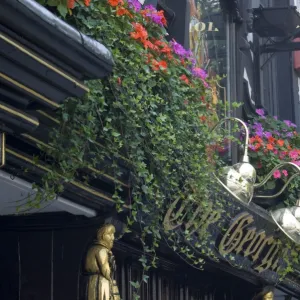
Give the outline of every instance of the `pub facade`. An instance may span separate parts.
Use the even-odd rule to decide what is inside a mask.
[[[82,33],[33,0],[2,0],[0,4],[0,107],[2,139],[2,168],[0,172],[0,235],[2,243],[0,250],[0,298],[7,300],[109,300],[113,299],[134,300],[137,292],[141,300],[238,300],[264,299],[267,294],[278,300],[300,299],[300,266],[294,265],[288,275],[290,249],[285,235],[278,227],[267,210],[255,203],[246,204],[238,200],[224,188],[212,188],[211,201],[224,203],[225,210],[221,213],[203,213],[199,207],[194,207],[192,216],[184,213],[187,207],[175,198],[166,212],[162,224],[162,240],[158,246],[156,266],[145,273],[141,259],[143,251],[139,238],[140,227],[133,225],[130,233],[126,233],[126,220],[130,212],[130,204],[127,198],[122,212],[117,214],[114,195],[115,178],[104,165],[99,167],[98,177],[90,185],[85,182],[84,175],[92,171],[87,167],[77,180],[66,183],[64,192],[50,201],[37,206],[29,205],[36,194],[35,186],[50,169],[51,159],[44,157],[40,161],[36,159],[49,146],[51,129],[61,126],[55,111],[69,97],[83,98],[89,91],[86,81],[108,78],[113,72],[114,58],[106,46]],[[152,4],[164,10],[168,23],[168,39],[175,39],[193,52],[198,66],[206,70],[211,78],[222,78],[212,88],[218,96],[214,101],[230,103],[241,100],[243,104],[233,115],[231,109],[222,111],[223,116],[247,119],[259,108],[300,125],[298,113],[298,81],[293,62],[295,51],[278,52],[274,57],[258,51],[264,40],[253,28],[253,12],[260,4],[271,8],[290,6],[289,1],[269,1],[205,0],[163,1],[144,1],[143,5]],[[113,288],[102,279],[91,289],[94,273],[89,263],[92,249],[110,248],[104,242],[105,234],[111,234],[112,251],[116,264],[115,274],[110,264],[109,269],[113,274]],[[125,194],[129,194],[132,188],[128,183],[131,171],[125,158],[120,157],[118,161],[124,171],[117,179]],[[178,254],[177,247],[188,247],[202,264],[196,268],[189,255]],[[197,233],[205,222],[209,238],[208,244],[202,246]],[[233,146],[230,150],[229,164],[238,161],[238,152]],[[115,231],[100,230],[108,224],[113,225]],[[107,158],[106,164],[114,164],[113,159]],[[190,223],[191,219],[197,219],[197,226]],[[100,262],[98,268],[104,268],[105,262]],[[151,261],[153,252],[145,256]],[[105,293],[116,297],[106,299]],[[175,236],[171,243],[169,236]]]

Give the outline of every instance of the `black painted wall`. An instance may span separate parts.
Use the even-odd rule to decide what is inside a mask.
[[[42,218],[35,221],[37,228],[24,230],[28,222],[25,218],[24,223],[19,223],[18,228],[11,229],[0,232],[1,245],[0,250],[0,299],[11,300],[82,300],[81,294],[83,290],[81,273],[82,261],[89,243],[93,240],[96,230],[99,226],[78,226],[71,228],[61,226],[59,229],[46,228]],[[189,267],[181,261],[175,261],[171,257],[160,259],[159,268],[151,271],[148,285],[144,284],[141,290],[141,300],[251,300],[255,291],[254,286],[241,279],[222,272],[217,269],[206,271],[199,271]],[[129,282],[138,280],[143,275],[138,260],[140,253],[138,249],[121,240],[115,243],[114,251],[117,261],[118,268],[117,279],[121,295],[123,300],[132,300],[132,289]]]

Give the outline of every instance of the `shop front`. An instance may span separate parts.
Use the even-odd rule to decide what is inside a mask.
[[[279,228],[266,210],[255,204],[241,201],[222,186],[211,186],[211,203],[222,204],[222,209],[207,212],[195,203],[188,205],[180,197],[171,201],[160,224],[162,237],[155,254],[146,252],[140,239],[141,227],[133,225],[130,233],[126,232],[127,217],[131,214],[130,164],[121,154],[117,160],[107,157],[96,171],[88,165],[80,171],[78,177],[65,183],[65,190],[52,200],[35,205],[35,184],[41,184],[45,174],[51,173],[52,158],[44,154],[49,144],[49,132],[60,127],[55,110],[68,97],[82,97],[90,91],[82,81],[106,77],[112,72],[113,60],[105,46],[74,29],[31,0],[7,1],[0,4],[0,60],[0,99],[1,129],[7,138],[1,140],[3,152],[0,175],[0,238],[2,242],[0,249],[0,298],[7,300],[177,300],[205,300],[300,299],[299,270],[293,259],[293,244]],[[197,66],[205,69],[212,79],[211,87],[213,104],[235,101],[240,92],[238,87],[240,62],[237,62],[235,54],[237,50],[235,40],[241,20],[237,1],[193,0],[184,3],[185,19],[176,15],[181,6],[165,0],[159,3],[173,22],[169,27],[170,36],[189,44],[195,56]],[[117,184],[124,200],[121,212],[117,213],[115,191]],[[108,166],[118,163],[123,173],[116,176]],[[153,260],[156,255],[155,266],[145,270],[143,259]],[[231,117],[232,111],[224,106],[218,117]],[[97,171],[97,176],[88,182],[87,175]],[[236,149],[231,149],[229,156],[236,160]],[[19,27],[19,17],[26,26]],[[104,254],[97,260],[97,252]],[[95,146],[103,147],[102,140]],[[179,27],[183,27],[181,31],[174,30]],[[117,262],[115,270],[113,260]]]

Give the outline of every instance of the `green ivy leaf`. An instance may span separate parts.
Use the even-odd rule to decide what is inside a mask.
[[[66,4],[60,3],[59,4],[57,7],[57,8],[59,12],[62,17],[66,17],[66,16],[68,12],[68,10]]]

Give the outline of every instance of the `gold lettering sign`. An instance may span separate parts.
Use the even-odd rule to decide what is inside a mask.
[[[219,220],[220,216],[219,212],[211,211],[203,212],[203,208],[194,204],[188,203],[187,201],[183,201],[179,202],[180,198],[178,197],[170,206],[165,216],[163,224],[165,231],[170,231],[175,229],[183,225],[189,236],[194,233],[203,229],[203,226],[207,226],[216,222]]]
[[[253,262],[253,269],[260,273],[268,269],[272,270],[276,272],[280,269],[279,262],[279,258],[283,251],[273,236],[267,236],[264,230],[257,231],[256,227],[253,227],[254,217],[247,212],[243,212],[236,217],[222,239],[219,245],[219,251],[222,256],[224,256],[230,253],[235,253],[246,257]]]
[[[202,32],[206,31],[213,32],[211,31],[217,32],[220,30],[214,26],[213,22],[209,22],[205,23],[203,22],[199,22],[191,26],[190,27],[190,32],[196,31],[197,32]]]

